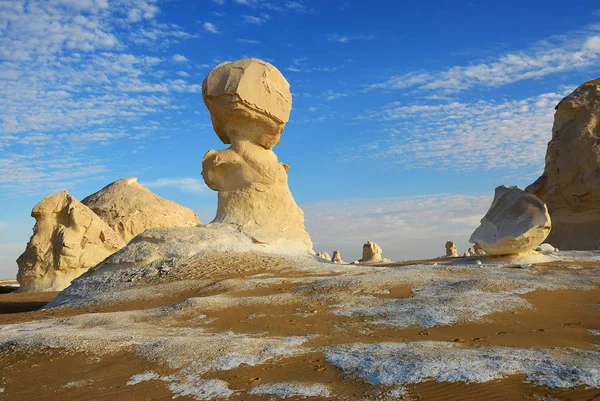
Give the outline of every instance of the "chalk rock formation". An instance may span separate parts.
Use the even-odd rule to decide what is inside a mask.
[[[474,255],[481,256],[486,254],[484,250],[480,247],[478,243],[475,243],[473,248],[474,254]]]
[[[538,198],[516,187],[499,186],[495,190],[495,197],[489,210],[481,220],[481,224],[471,236],[469,242],[476,243],[489,255],[493,256],[517,254],[531,251],[538,247],[549,234],[551,227],[551,222],[546,205]]]
[[[91,210],[65,191],[47,196],[34,207],[31,214],[36,220],[32,235],[24,253],[17,259],[18,269],[17,279],[21,286],[20,291],[60,291],[69,285],[71,281],[124,246],[124,241],[99,217]]]
[[[199,220],[191,210],[172,201],[163,198],[157,195],[137,182],[137,178],[124,178],[108,185],[99,191],[83,199],[82,203],[91,209],[107,223],[121,238],[127,242],[137,235],[150,228],[173,227],[188,227],[200,224]]]
[[[302,243],[312,250],[312,242],[305,229],[303,212],[296,204],[288,186],[288,166],[280,162],[271,149],[278,144],[285,124],[288,120],[291,109],[292,99],[288,83],[280,72],[271,64],[255,59],[243,59],[235,62],[224,62],[213,69],[203,83],[203,99],[211,115],[214,130],[223,143],[232,145],[227,149],[218,151],[210,150],[204,157],[202,164],[202,175],[207,185],[218,193],[218,209],[214,223],[227,223],[236,225],[258,242],[271,242],[284,239]]]
[[[448,240],[445,245],[446,255],[446,256],[453,257],[458,257],[458,254],[457,249],[454,242],[450,240]]]
[[[342,259],[339,251],[335,250],[332,257],[331,262],[341,264],[345,263]]]
[[[331,261],[331,256],[326,252],[318,252],[316,255],[316,256],[328,261]]]
[[[538,248],[537,246],[536,251],[546,253],[552,253],[559,252],[559,249],[548,243],[542,243]]]
[[[371,241],[367,241],[363,246],[363,251],[361,259],[356,262],[361,263],[370,263],[389,262],[390,260],[382,257],[382,251],[381,247],[377,244]]]
[[[552,138],[548,145],[544,174],[525,190],[534,194],[547,204],[552,221],[552,229],[547,241],[561,249],[581,250],[600,249],[600,162],[600,78],[583,84],[556,106]]]

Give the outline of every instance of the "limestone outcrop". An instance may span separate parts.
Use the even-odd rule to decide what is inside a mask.
[[[547,237],[551,229],[551,222],[546,205],[535,196],[516,187],[499,186],[495,190],[495,197],[489,210],[481,220],[481,224],[471,236],[469,242],[478,244],[483,251],[491,256],[510,255],[528,252],[536,249]]]
[[[47,196],[34,207],[31,214],[36,220],[32,235],[24,253],[17,259],[18,269],[17,279],[20,284],[20,291],[60,291],[69,285],[71,281],[124,246],[125,242],[116,234],[112,228],[91,210],[65,191]]]
[[[316,255],[316,256],[328,261],[331,261],[332,258],[331,257],[327,252],[318,252]]]
[[[445,245],[446,256],[451,257],[458,257],[458,252],[456,246],[454,242],[450,240],[448,240]]]
[[[222,142],[231,146],[224,150],[211,150],[204,156],[202,164],[202,175],[207,185],[218,193],[217,215],[213,222],[233,224],[259,242],[268,243],[279,240],[288,240],[302,243],[312,251],[312,241],[305,229],[303,212],[296,204],[288,186],[288,174],[289,166],[279,161],[272,148],[279,143],[283,129],[289,118],[292,102],[289,84],[278,70],[269,63],[256,59],[243,59],[235,62],[224,62],[213,69],[203,83],[202,90],[204,101],[210,113],[215,132]]]
[[[88,207],[105,221],[123,240],[127,242],[137,235],[150,228],[175,227],[188,227],[200,224],[198,218],[191,210],[172,201],[162,198],[137,182],[137,178],[124,178],[108,185],[97,192],[83,199],[82,203]]]
[[[600,164],[600,78],[585,83],[557,104],[552,133],[552,138],[548,145],[544,172],[537,180],[525,189],[546,203],[552,220],[552,229],[547,241],[560,249],[571,250],[579,250],[600,249]]]
[[[363,246],[362,251],[362,258],[356,262],[361,263],[372,263],[389,262],[390,260],[382,257],[382,250],[380,246],[372,241],[368,240]]]
[[[332,257],[331,262],[340,264],[344,264],[345,263],[342,259],[341,255],[339,251],[335,250]]]

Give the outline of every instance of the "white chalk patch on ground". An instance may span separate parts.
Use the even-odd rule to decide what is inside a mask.
[[[173,306],[148,310],[87,314],[72,317],[0,326],[0,349],[31,350],[58,349],[84,351],[98,355],[122,352],[132,352],[151,361],[177,371],[168,378],[172,390],[180,395],[193,394],[198,399],[210,399],[227,393],[225,383],[202,379],[203,375],[209,372],[233,369],[243,364],[252,366],[304,353],[308,351],[303,345],[307,337],[271,337],[264,335],[254,336],[229,332],[221,333],[208,333],[201,327],[180,327],[174,323],[177,313],[177,304]],[[192,310],[195,317],[198,312]]]
[[[90,383],[90,381],[84,380],[80,380],[76,381],[71,381],[67,383],[62,386],[64,388],[73,388],[82,387]]]
[[[261,384],[251,389],[249,394],[254,395],[273,395],[281,398],[298,397],[315,397],[319,396],[324,397],[329,397],[331,394],[330,389],[326,386],[322,384],[314,383],[288,382],[282,382],[280,383],[273,383]]]
[[[600,330],[594,329],[589,329],[589,331],[592,335],[599,336],[600,336]]]
[[[600,389],[600,352],[579,350],[567,348],[547,349],[519,349],[499,347],[482,347],[473,349],[463,348],[453,343],[428,341],[406,343],[351,344],[329,346],[324,348],[326,359],[345,373],[359,378],[374,385],[401,386],[433,380],[440,382],[453,382],[480,383],[504,378],[511,375],[520,374],[526,375],[526,381],[545,386],[569,388],[582,385]]]
[[[167,377],[165,381],[174,380],[168,385],[169,390],[175,394],[173,398],[177,398],[181,396],[190,396],[197,400],[212,400],[218,398],[228,398],[235,393],[229,388],[227,382],[220,380],[208,380],[200,379],[192,375],[187,375],[180,379],[174,379],[171,377]]]
[[[146,372],[139,374],[138,374],[131,376],[129,381],[125,384],[128,386],[135,385],[144,382],[161,378],[158,374],[151,371],[147,372]]]

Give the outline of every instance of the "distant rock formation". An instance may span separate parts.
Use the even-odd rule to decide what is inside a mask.
[[[150,228],[173,227],[185,227],[198,225],[200,222],[195,214],[191,210],[172,201],[162,198],[137,182],[137,178],[124,178],[107,185],[99,191],[83,199],[82,203],[91,209],[107,223],[121,238],[127,242],[137,235]]]
[[[458,252],[456,246],[454,242],[450,240],[448,240],[445,245],[446,256],[453,257],[458,257]]]
[[[344,264],[345,263],[342,259],[341,255],[339,251],[335,250],[332,257],[331,262],[340,264]]]
[[[532,184],[525,189],[538,197],[546,203],[552,220],[552,229],[547,241],[561,249],[578,250],[600,249],[600,173],[600,78],[585,83],[557,104],[552,133],[552,138],[548,145],[544,173]]]
[[[316,256],[328,261],[331,261],[332,258],[331,257],[327,252],[318,252],[316,255]]]
[[[471,236],[469,242],[478,244],[485,253],[492,256],[509,255],[523,253],[534,250],[545,240],[551,230],[551,222],[546,205],[539,198],[516,187],[499,186],[495,190],[495,197],[489,210],[481,220],[481,224]]]
[[[71,281],[124,246],[125,242],[116,234],[112,228],[91,210],[65,191],[47,196],[34,207],[31,214],[36,220],[32,235],[24,253],[17,259],[18,269],[17,279],[21,286],[19,291],[60,291],[69,285]]]
[[[559,249],[548,243],[542,243],[538,248],[537,246],[536,251],[541,252],[548,253],[552,253],[559,252]]]
[[[312,243],[304,224],[304,213],[296,204],[288,186],[288,165],[279,162],[272,148],[279,143],[283,129],[290,116],[292,100],[289,84],[280,72],[269,63],[256,59],[243,59],[235,62],[224,62],[213,69],[203,83],[202,90],[204,101],[211,115],[214,130],[223,143],[232,145],[226,150],[210,150],[204,157],[202,164],[202,175],[207,185],[218,193],[218,208],[214,223],[227,223],[236,225],[258,242],[268,243],[282,239],[302,243],[312,250]]]
[[[369,240],[363,246],[362,258],[356,262],[361,263],[370,263],[389,262],[390,260],[382,257],[382,251],[381,247],[377,244]]]
[[[474,255],[481,256],[485,255],[486,254],[484,250],[480,247],[478,243],[475,243],[473,248],[474,254]]]

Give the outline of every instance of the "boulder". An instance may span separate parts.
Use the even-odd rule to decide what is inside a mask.
[[[215,132],[222,142],[231,146],[224,150],[211,150],[204,156],[202,164],[202,176],[208,187],[218,192],[217,214],[212,223],[234,224],[258,242],[267,243],[280,240],[288,240],[303,243],[312,253],[312,241],[305,229],[303,212],[296,204],[288,186],[288,174],[289,166],[279,161],[272,148],[279,143],[280,137],[291,110],[292,99],[289,84],[278,70],[269,63],[256,59],[244,59],[234,62],[224,62],[213,69],[203,83],[202,90],[204,101],[210,113]]]
[[[137,182],[137,178],[125,178],[107,185],[99,191],[83,199],[82,203],[91,209],[107,223],[121,238],[127,242],[137,235],[150,228],[173,227],[188,227],[200,224],[198,218],[191,210],[172,201],[162,198]]]
[[[471,236],[469,242],[478,244],[481,249],[489,255],[494,256],[518,254],[534,250],[545,240],[551,230],[551,222],[546,205],[535,196],[516,187],[499,186],[495,190],[495,197],[489,210],[481,220],[481,224]]]
[[[20,284],[20,291],[59,291],[67,287],[71,281],[124,246],[125,242],[116,234],[112,228],[91,210],[65,191],[47,196],[33,208],[31,215],[36,221],[32,235],[24,253],[17,259],[18,269],[17,279]]]
[[[331,256],[326,252],[319,252],[315,255],[318,257],[328,261],[331,261]]]
[[[341,264],[345,263],[342,259],[339,251],[335,250],[332,257],[331,262]]]
[[[556,107],[552,132],[552,138],[548,145],[544,172],[537,180],[525,189],[546,203],[552,220],[552,229],[547,241],[561,249],[576,250],[600,249],[600,161],[600,78],[584,84],[562,100]]]
[[[448,240],[445,245],[446,256],[451,257],[458,257],[458,254],[457,249],[454,242],[450,240]]]
[[[559,252],[559,249],[548,243],[542,243],[538,248],[537,246],[536,251],[546,253],[552,253]]]

